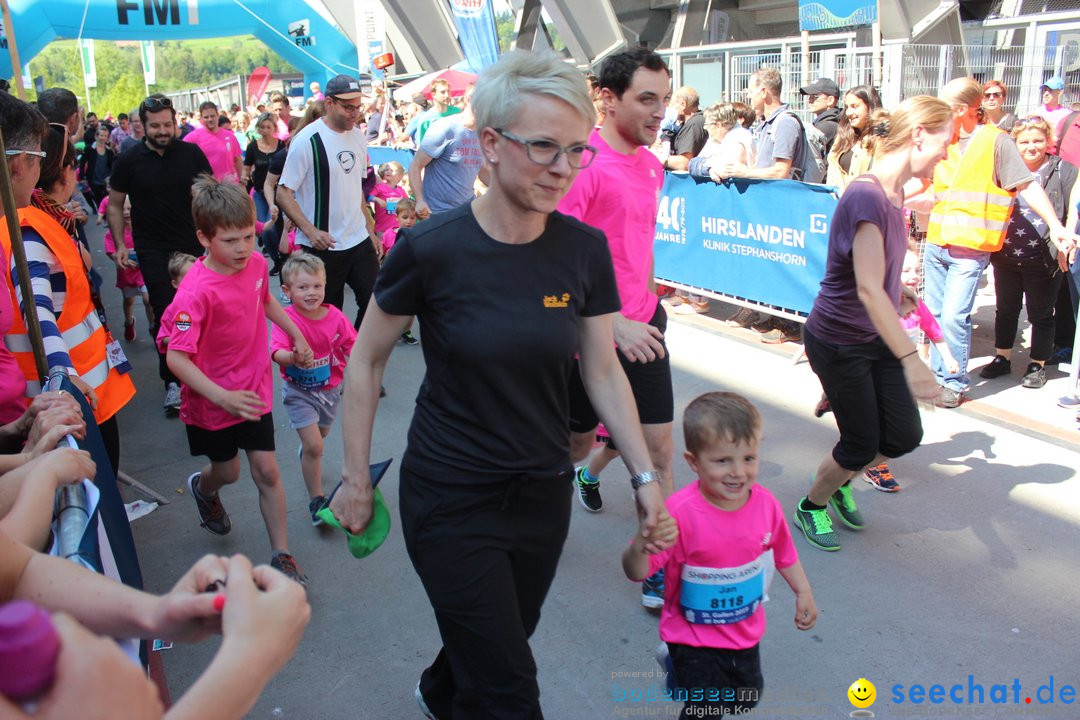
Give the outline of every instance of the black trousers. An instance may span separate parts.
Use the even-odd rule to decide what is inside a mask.
[[[915,449],[921,441],[923,432],[918,408],[909,390],[901,364],[880,338],[868,343],[852,345],[834,345],[818,338],[805,326],[803,332],[806,355],[830,402],[841,437],[832,451],[833,459],[843,468],[854,471],[862,470],[879,452],[889,458],[899,457]]]
[[[995,282],[996,304],[995,333],[995,347],[999,349],[1011,349],[1015,343],[1022,302],[1027,306],[1027,316],[1032,329],[1030,359],[1036,361],[1045,361],[1050,358],[1055,334],[1054,308],[1057,301],[1063,275],[1060,271],[1052,274],[1041,261],[1023,263],[998,258],[995,254],[992,258]]]
[[[343,308],[345,285],[351,288],[358,306],[354,327],[358,329],[361,323],[373,290],[379,267],[379,262],[373,244],[373,240],[369,240],[346,250],[321,250],[305,247],[304,250],[321,258],[325,262],[327,278],[325,296],[325,302],[341,309]]]
[[[679,691],[678,698],[685,692],[686,702],[679,719],[744,714],[757,705],[763,685],[763,677],[760,661],[759,644],[745,649],[732,649],[700,647],[672,643],[668,643],[669,650]]]
[[[538,624],[541,607],[552,582],[569,527],[572,468],[554,477],[511,477],[503,482],[470,485],[435,482],[419,476],[403,467],[400,474],[400,510],[406,547],[435,612],[443,645],[431,666],[421,676],[420,689],[430,710],[441,720],[542,720],[535,666],[528,640]]]
[[[155,315],[154,323],[150,330],[152,338],[156,339],[162,317],[175,295],[176,291],[172,284],[168,269],[169,260],[174,252],[185,252],[197,258],[203,254],[203,248],[195,241],[192,246],[184,248],[167,249],[136,247],[137,258],[149,295],[150,303]],[[159,352],[159,374],[165,385],[179,381],[168,368],[164,354]]]

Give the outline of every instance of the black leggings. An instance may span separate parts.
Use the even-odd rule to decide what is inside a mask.
[[[921,416],[907,384],[902,365],[879,337],[870,343],[851,345],[833,345],[818,338],[805,326],[803,332],[806,355],[830,402],[841,436],[832,453],[834,460],[843,468],[853,471],[863,470],[879,453],[888,458],[900,457],[918,447],[922,438]]]

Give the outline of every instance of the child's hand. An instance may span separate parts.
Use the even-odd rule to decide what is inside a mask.
[[[667,548],[671,547],[677,539],[678,535],[678,529],[676,520],[671,516],[665,513],[661,518],[650,536],[650,540],[655,541],[643,547],[645,554],[655,554],[661,551],[658,545]]]
[[[269,410],[256,392],[249,390],[226,391],[216,404],[231,414],[249,421],[257,421]]]
[[[795,624],[797,629],[805,631],[810,629],[815,625],[818,615],[818,610],[812,593],[808,590],[796,594],[796,601]]]
[[[293,353],[293,358],[294,364],[302,368],[308,368],[312,366],[314,361],[313,352],[305,341],[301,340],[300,342],[294,344]]]
[[[955,359],[951,359],[950,361],[945,364],[946,371],[950,374],[956,374],[960,372],[960,367],[958,363]]]

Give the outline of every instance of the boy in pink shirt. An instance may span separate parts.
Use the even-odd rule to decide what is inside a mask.
[[[339,309],[323,302],[325,298],[326,272],[324,262],[314,254],[300,252],[290,256],[281,270],[282,291],[292,302],[284,311],[294,322],[310,345],[315,361],[308,367],[297,366],[292,340],[284,329],[276,325],[272,328],[270,346],[272,360],[281,367],[283,402],[293,429],[297,430],[301,441],[301,467],[309,498],[309,511],[314,527],[324,524],[317,512],[327,503],[322,491],[322,470],[323,440],[329,433],[336,417],[343,389],[344,370],[356,336],[356,330]]]
[[[645,540],[638,533],[622,556],[625,574],[636,581],[665,568],[666,590],[659,628],[670,654],[680,698],[689,697],[680,717],[732,714],[754,707],[763,684],[758,646],[766,628],[764,604],[774,567],[796,594],[795,626],[808,631],[816,622],[818,612],[809,583],[798,557],[782,507],[768,490],[756,485],[761,429],[760,413],[746,398],[733,393],[711,392],[696,398],[684,413],[685,458],[699,479],[672,495],[667,502],[669,513],[677,524],[678,538],[672,547],[655,555],[646,554]]]
[[[307,581],[288,549],[285,498],[275,454],[271,408],[273,383],[268,348],[267,319],[283,328],[292,340],[296,364],[309,367],[313,355],[301,332],[270,293],[266,259],[255,250],[255,208],[251,199],[240,186],[201,177],[193,188],[192,210],[199,242],[209,252],[190,268],[169,308],[173,326],[166,357],[168,366],[182,383],[181,419],[185,423],[191,455],[207,455],[210,463],[188,477],[188,486],[197,505],[202,527],[221,536],[231,531],[231,522],[217,491],[238,480],[240,473],[239,449],[246,451],[272,550],[271,566],[304,585]]]

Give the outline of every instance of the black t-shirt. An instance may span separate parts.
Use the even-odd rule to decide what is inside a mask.
[[[672,154],[681,155],[689,153],[691,157],[696,157],[707,142],[709,138],[705,125],[704,117],[701,112],[697,112],[688,118],[674,138]]]
[[[550,476],[569,469],[568,382],[579,341],[581,318],[617,312],[620,306],[611,258],[602,232],[556,211],[550,215],[544,234],[528,244],[499,243],[482,231],[468,203],[408,229],[402,229],[377,278],[374,295],[381,310],[392,315],[417,315],[422,330],[426,373],[418,394],[402,466],[422,476],[456,484],[495,482],[517,475]]]
[[[144,248],[161,250],[190,252],[192,247],[198,247],[191,207],[191,188],[196,177],[202,173],[212,174],[210,164],[202,150],[196,145],[174,139],[161,156],[143,142],[116,158],[110,179],[111,188],[130,196],[133,239],[137,250]]]
[[[244,165],[253,166],[251,177],[252,185],[257,193],[262,193],[269,166],[274,155],[285,146],[280,140],[275,139],[277,146],[273,151],[266,153],[260,151],[257,140],[252,140],[247,147],[244,154]]]

